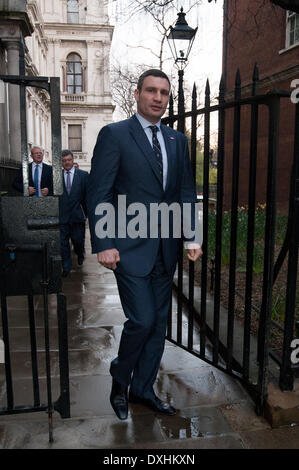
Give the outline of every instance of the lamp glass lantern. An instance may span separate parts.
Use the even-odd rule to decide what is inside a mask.
[[[174,27],[170,26],[170,32],[167,38],[174,60],[176,65],[179,69],[183,69],[187,64],[188,59],[195,37],[198,28],[192,29],[187,23],[185,17],[186,13],[183,12],[183,8],[182,7],[178,14],[178,18],[176,23]]]

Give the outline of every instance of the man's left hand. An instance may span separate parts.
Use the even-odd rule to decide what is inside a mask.
[[[43,188],[42,187],[41,192],[43,195],[43,196],[47,196],[49,192],[48,188]]]
[[[188,249],[188,256],[189,260],[193,261],[194,263],[201,255],[202,257],[203,252],[202,252],[201,248],[197,248],[195,249]]]

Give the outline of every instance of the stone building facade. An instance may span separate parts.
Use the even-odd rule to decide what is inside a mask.
[[[60,77],[61,91],[62,148],[71,148],[80,167],[89,171],[92,154],[98,132],[102,126],[112,121],[113,106],[111,97],[109,75],[109,57],[113,28],[109,23],[106,0],[0,0],[0,74],[8,74],[19,75],[19,63],[20,41],[24,42],[26,75],[51,76]],[[20,107],[17,87],[0,83],[0,105],[2,111],[0,119],[0,137],[8,137],[0,139],[0,159],[1,165],[13,167],[21,162],[20,137]],[[26,105],[28,152],[33,145],[40,145],[45,151],[45,160],[51,163],[51,133],[49,99],[46,92],[39,91],[35,88],[27,88]]]

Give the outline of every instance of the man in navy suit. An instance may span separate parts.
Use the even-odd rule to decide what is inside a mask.
[[[43,163],[44,152],[40,147],[34,146],[31,150],[31,156],[33,160],[29,165],[29,196],[36,196],[40,197],[51,196],[53,195],[53,183],[52,166]],[[19,192],[23,192],[23,180],[22,167],[18,173],[14,181],[12,186]]]
[[[191,171],[186,136],[162,124],[160,120],[166,109],[169,100],[170,84],[168,77],[161,70],[151,69],[140,76],[135,96],[137,104],[137,113],[128,120],[110,124],[101,129],[95,146],[88,183],[87,198],[92,247],[92,252],[97,254],[98,262],[114,271],[124,312],[127,319],[124,325],[117,357],[111,363],[112,386],[110,401],[117,416],[121,419],[126,419],[128,412],[128,402],[138,402],[158,412],[170,415],[176,414],[175,408],[157,397],[153,387],[158,371],[164,348],[167,320],[171,298],[173,277],[176,266],[179,243],[179,239],[174,237],[171,231],[167,239],[161,236],[161,218],[156,224],[157,236],[152,237],[148,230],[152,227],[150,219],[150,207],[164,202],[169,206],[173,203],[190,203],[195,218],[196,191]],[[146,236],[140,237],[124,235],[123,225],[116,234],[103,238],[103,217],[108,203],[115,211],[117,228],[121,217],[121,199],[126,195],[126,209],[133,204],[142,204],[147,214],[143,222],[147,227]],[[194,261],[202,254],[200,244],[188,245],[188,258]],[[125,224],[128,229],[133,222],[134,211],[126,211]]]
[[[59,210],[60,232],[61,247],[62,267],[63,269],[62,276],[66,278],[72,267],[70,240],[71,239],[75,252],[78,258],[78,264],[82,266],[84,259],[85,225],[87,211],[86,204],[86,187],[88,176],[88,172],[75,168],[73,164],[73,153],[69,150],[62,150],[63,179],[63,193],[59,198]]]

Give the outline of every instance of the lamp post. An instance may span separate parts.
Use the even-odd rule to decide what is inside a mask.
[[[178,18],[174,27],[170,26],[170,32],[167,37],[168,42],[177,68],[178,68],[178,83],[179,87],[178,92],[178,112],[179,116],[178,125],[178,129],[180,132],[184,132],[184,121],[183,117],[184,109],[184,101],[183,82],[184,70],[187,65],[189,56],[195,37],[198,28],[193,29],[187,24],[185,17],[186,15],[183,11],[182,7],[178,14]]]

